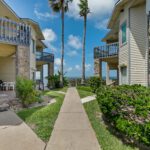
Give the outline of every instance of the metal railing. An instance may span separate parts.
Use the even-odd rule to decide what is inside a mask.
[[[119,47],[119,43],[117,42],[118,43],[106,44],[106,45],[94,48],[94,56],[95,60],[97,58],[104,58],[116,56],[118,55]]]
[[[29,46],[30,44],[31,30],[30,26],[29,26],[25,24],[20,22],[21,23],[18,23],[9,19],[4,18],[0,18],[0,42],[12,44],[17,45],[22,45]]]
[[[54,62],[54,54],[43,52],[36,52],[36,60],[38,61],[42,61],[50,63],[48,62]]]

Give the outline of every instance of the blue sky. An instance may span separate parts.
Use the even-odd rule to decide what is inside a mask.
[[[30,18],[38,22],[40,25],[46,40],[45,42],[49,49],[44,50],[55,54],[55,71],[56,73],[60,66],[61,34],[61,23],[60,14],[56,14],[52,12],[48,4],[48,0],[10,0],[5,0],[18,15],[23,18]],[[67,72],[67,76],[81,76],[82,48],[83,21],[78,14],[78,5],[79,0],[75,0],[70,6],[70,11],[66,14],[65,19],[65,62],[64,64],[65,68],[65,72]],[[89,6],[91,10],[91,13],[88,18],[87,26],[87,30],[86,53],[86,76],[91,76],[94,74],[93,59],[93,47],[98,46],[105,44],[100,41],[105,35],[107,31],[106,28],[107,23],[115,2],[115,0],[89,0]],[[105,73],[105,64],[103,64],[104,71]],[[111,75],[113,76],[114,74],[112,71]]]

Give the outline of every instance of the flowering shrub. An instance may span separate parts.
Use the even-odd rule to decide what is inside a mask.
[[[148,88],[138,85],[131,85],[133,86],[123,85],[125,86],[111,87],[100,87],[97,91],[97,98],[100,108],[105,116],[113,127],[115,128],[128,138],[128,140],[131,140],[138,141],[140,144],[141,142],[149,146],[150,146],[150,88]]]

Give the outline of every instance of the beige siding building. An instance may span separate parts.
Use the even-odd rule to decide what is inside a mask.
[[[44,43],[42,42],[44,39],[42,32],[38,23],[30,19],[27,19],[21,18],[3,1],[5,0],[0,0],[0,79],[4,82],[14,82],[15,84],[16,78],[17,76],[26,77],[35,80],[36,78],[36,74],[37,70],[41,74],[39,78],[41,78],[39,80],[43,81],[43,65],[47,64],[49,67],[49,75],[53,75],[54,71],[54,55],[50,53],[44,53],[44,51],[43,51],[46,47]]]
[[[149,40],[149,18],[150,4],[149,0],[119,0],[116,4],[114,8],[113,12],[108,24],[108,29],[110,29],[109,33],[102,40],[107,43],[104,49],[103,46],[97,47],[94,50],[95,62],[96,60],[100,63],[95,65],[97,70],[101,71],[95,71],[95,75],[102,75],[98,72],[101,72],[102,67],[101,62],[103,61],[107,63],[107,70],[106,68],[107,74],[106,81],[108,85],[115,83],[110,80],[109,74],[110,70],[117,70],[117,80],[119,85],[126,84],[139,84],[147,86],[150,85],[149,80],[149,48],[148,44]]]

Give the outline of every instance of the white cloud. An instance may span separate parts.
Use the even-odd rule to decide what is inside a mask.
[[[89,18],[100,18],[104,16],[102,15],[106,15],[110,14],[115,3],[115,0],[88,0],[89,4],[90,11],[91,13],[89,14]],[[77,19],[77,18],[81,17],[79,15],[79,10],[78,3],[79,5],[79,0],[76,0],[69,4],[70,6],[70,7],[68,15],[69,16]]]
[[[55,65],[59,67],[60,67],[61,63],[61,59],[59,58],[55,58]],[[64,65],[66,65],[65,60],[64,61]]]
[[[75,65],[75,69],[79,71],[81,71],[81,66],[79,65]]]
[[[56,40],[57,38],[57,37],[54,31],[51,29],[46,28],[46,29],[43,30],[43,34],[45,38],[45,40],[52,42]]]
[[[51,29],[47,28],[42,31],[45,38],[45,41],[44,42],[50,50],[54,51],[58,50],[57,49],[52,43],[56,41],[57,40],[57,36],[56,33]]]
[[[92,12],[88,15],[88,19],[92,20],[95,24],[95,27],[99,29],[105,28],[106,26],[106,19],[108,20],[109,17],[111,13],[113,8],[116,1],[117,0],[88,0],[89,4],[90,12]],[[78,3],[79,5],[79,0],[74,0],[73,3],[68,4],[70,5],[69,13],[68,11],[67,15],[70,17],[75,18],[73,19],[77,19],[82,18],[79,15],[79,10]],[[99,23],[103,22],[102,23],[102,24]]]
[[[60,58],[56,58],[55,61],[55,65],[60,66],[61,64],[61,59]]]
[[[78,55],[76,54],[78,54],[77,51],[73,50],[74,51],[70,51],[66,54],[71,57]]]
[[[92,65],[90,64],[85,64],[86,71],[90,71],[90,70],[92,67]]]
[[[75,36],[71,34],[70,36],[69,34],[68,41],[68,45],[72,47],[73,48],[78,49],[82,48],[82,45],[80,37],[76,36]]]
[[[90,71],[92,67],[92,65],[90,64],[85,64],[85,67],[86,71]],[[75,65],[75,70],[81,71],[82,69],[80,65]]]
[[[95,26],[96,28],[102,30],[100,29],[105,30],[107,29],[107,26],[109,19],[107,18],[102,20],[98,22],[97,22]]]
[[[70,67],[66,69],[66,72],[70,72],[74,69],[71,67]]]
[[[47,20],[57,18],[57,15],[53,13],[47,12],[40,12],[38,8],[38,5],[35,5],[34,9],[34,13],[38,19],[46,21]]]

